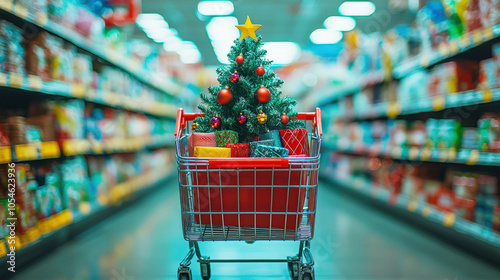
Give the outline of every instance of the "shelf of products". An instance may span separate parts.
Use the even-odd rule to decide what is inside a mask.
[[[23,20],[27,23],[32,24],[71,43],[75,46],[92,54],[125,71],[141,82],[159,91],[167,93],[178,92],[180,87],[173,82],[168,82],[168,79],[160,81],[154,78],[150,71],[144,69],[138,59],[131,59],[127,56],[118,48],[102,36],[104,33],[104,23],[102,20],[82,6],[73,1],[69,1],[65,5],[53,6],[41,3],[34,4],[26,1],[0,0],[0,9]],[[82,22],[70,18],[73,14],[78,14]],[[93,28],[86,29],[89,24]],[[105,44],[103,47],[103,40]]]
[[[458,164],[473,165],[496,166],[500,166],[500,154],[494,153],[481,152],[478,150],[461,150],[457,152],[456,149],[417,148],[395,148],[391,149],[387,147],[373,146],[369,148],[362,144],[344,145],[345,142],[335,143],[327,142],[323,144],[330,150],[348,154],[363,156],[389,158],[396,160],[411,161],[437,162]]]
[[[333,104],[329,106],[336,109],[336,114],[339,118],[350,119],[373,119],[385,117],[394,118],[403,115],[440,111],[451,108],[464,107],[500,101],[500,44],[495,44],[491,46],[492,57],[481,61],[465,60],[453,61],[437,65],[429,71],[418,71],[398,81],[393,81],[387,84],[368,88],[339,100],[338,104]]]
[[[114,155],[108,158],[92,156],[80,156],[57,163],[17,164],[15,168],[16,173],[16,217],[22,217],[16,227],[16,245],[17,249],[28,247],[34,242],[41,241],[55,231],[101,211],[106,208],[118,205],[142,189],[147,188],[168,177],[173,171],[172,163],[173,157],[170,151],[164,150],[158,150],[153,152],[147,152],[131,155]],[[3,218],[8,216],[7,199],[0,199],[0,214]],[[8,238],[9,234],[6,219],[2,219],[3,223],[0,228],[0,238]],[[8,166],[3,166],[0,172],[2,190],[8,190],[3,185],[8,173]]]
[[[39,76],[32,76],[24,77],[16,73],[0,73],[0,87],[4,87],[5,90],[12,89],[21,90],[29,92],[35,92],[52,96],[74,98],[82,99],[86,101],[111,107],[121,109],[148,114],[159,117],[169,117],[174,118],[177,106],[170,104],[152,100],[151,98],[143,97],[133,97],[115,93],[108,91],[97,90],[94,88],[80,84],[73,83],[73,84],[61,81],[43,81]]]
[[[340,152],[377,157],[387,157],[400,160],[417,161],[431,161],[473,165],[479,165],[500,166],[500,118],[499,114],[486,112],[474,122],[474,118],[466,118],[462,121],[455,119],[429,119],[425,121],[388,120],[384,121],[354,122],[345,123],[339,120],[334,121],[325,135],[324,143],[329,148]]]
[[[484,43],[500,37],[500,24],[492,27],[490,26],[476,29],[471,32],[466,33],[457,38],[455,38],[447,42],[441,43],[437,48],[425,53],[418,54],[407,59],[393,69],[393,74],[395,78],[400,79],[412,73],[443,62],[459,54],[477,47]]]
[[[494,175],[482,174],[451,169],[444,169],[437,166],[400,164],[389,161],[372,160],[367,162],[364,158],[354,159],[348,159],[344,156],[333,153],[325,156],[321,166],[322,177],[333,182],[339,186],[353,190],[373,199],[377,200],[396,208],[403,209],[421,216],[431,221],[453,229],[462,234],[468,235],[500,249],[500,203],[496,194],[498,190],[498,178]]]
[[[353,84],[355,85],[350,86],[346,86],[336,89],[334,93],[327,96],[319,100],[318,106],[321,106],[355,93],[367,87],[376,85],[388,80],[390,80],[382,69],[377,71],[369,72],[361,75]]]
[[[61,154],[68,156],[88,154],[107,154],[127,152],[135,152],[147,149],[173,146],[173,138],[171,134],[174,124],[173,120],[150,117],[144,114],[134,113],[107,107],[102,108],[94,104],[86,104],[83,100],[74,99],[74,100],[42,102],[31,102],[28,108],[7,110],[0,110],[0,115],[6,115],[11,116],[0,121],[0,163],[18,162],[52,158],[59,158]]]

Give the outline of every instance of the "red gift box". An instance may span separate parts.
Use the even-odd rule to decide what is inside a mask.
[[[194,156],[194,147],[216,147],[215,134],[213,133],[192,133],[188,138],[187,142],[188,146],[189,156],[192,157]]]
[[[225,145],[226,148],[231,148],[231,157],[249,157],[249,143],[230,143]]]
[[[309,144],[308,137],[307,133],[308,133],[306,129],[300,129],[288,129],[280,130],[281,140],[282,138],[283,147],[289,150],[289,156],[294,155],[309,154]]]

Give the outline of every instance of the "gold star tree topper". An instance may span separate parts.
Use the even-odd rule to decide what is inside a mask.
[[[240,40],[242,40],[247,37],[250,37],[254,39],[255,40],[257,40],[256,36],[255,31],[261,27],[261,25],[253,25],[248,15],[246,21],[244,25],[236,25],[236,26],[241,32]]]

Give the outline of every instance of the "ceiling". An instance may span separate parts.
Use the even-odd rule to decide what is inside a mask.
[[[239,22],[243,24],[248,14],[254,24],[263,24],[257,32],[266,41],[292,41],[297,43],[304,49],[310,44],[309,36],[314,29],[323,28],[323,23],[326,18],[333,15],[338,15],[338,8],[345,0],[255,0],[249,1],[233,0],[235,10],[233,16],[237,17]],[[196,12],[199,1],[195,0],[143,0],[143,13],[158,13],[162,15],[172,28],[176,29],[183,40],[192,41],[197,45],[202,55],[204,65],[219,65],[205,28],[208,21],[199,20]],[[366,33],[377,31],[385,31],[399,24],[407,24],[414,18],[414,14],[407,10],[408,0],[372,0],[376,6],[376,12],[368,17],[355,17],[359,29]],[[137,27],[136,36],[144,36],[141,30]]]

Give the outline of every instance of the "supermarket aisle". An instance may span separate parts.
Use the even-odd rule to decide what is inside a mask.
[[[316,279],[447,279],[453,280],[472,279],[500,279],[500,271],[434,239],[417,231],[411,227],[339,193],[323,182],[320,189],[317,233],[311,247],[316,259]],[[58,279],[109,279],[113,280],[174,279],[178,264],[188,248],[181,235],[177,185],[173,183],[125,211],[114,216],[93,228],[20,274],[14,279]],[[234,265],[212,265],[212,279],[287,279],[286,264]],[[251,251],[259,248],[266,249],[268,257],[294,253],[294,244],[279,242],[262,242],[252,245],[237,243],[207,243],[201,248],[211,250],[211,257],[252,257]],[[195,262],[194,267],[195,279],[199,279],[199,268]]]

